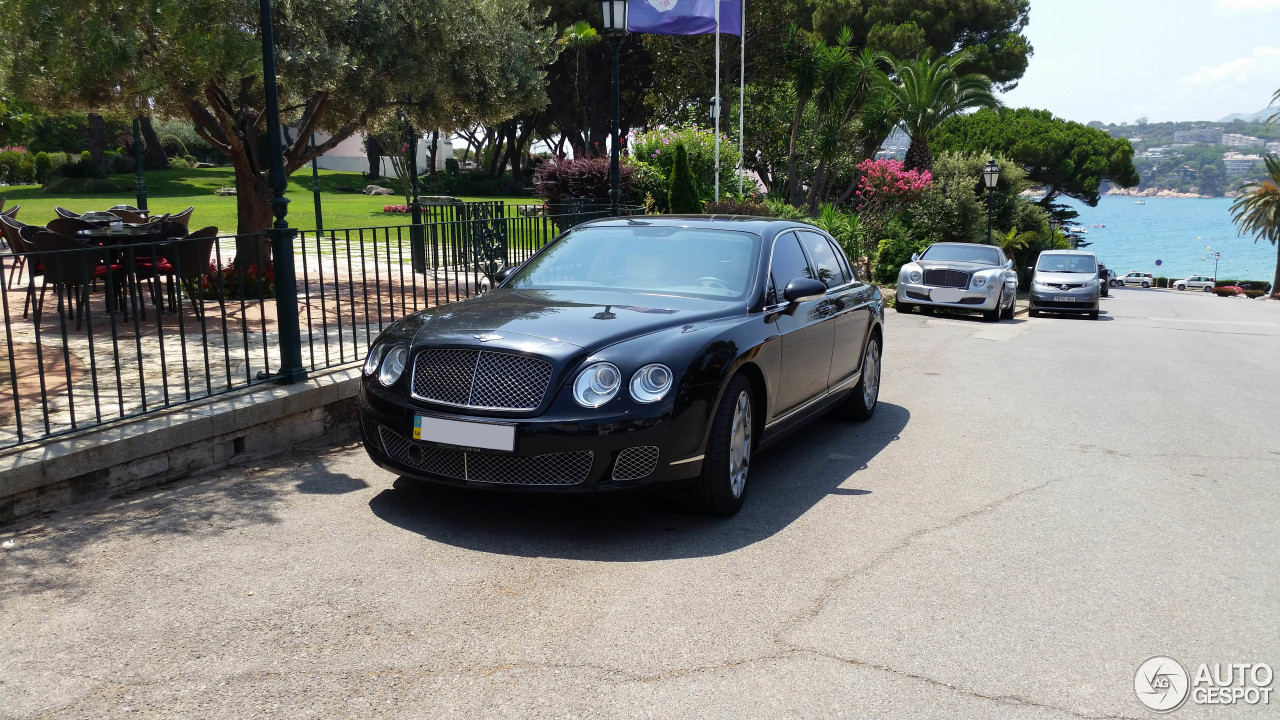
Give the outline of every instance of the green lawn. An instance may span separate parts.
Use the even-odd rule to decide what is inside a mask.
[[[147,173],[148,205],[152,213],[179,212],[190,206],[196,207],[190,225],[192,229],[213,225],[224,233],[234,233],[236,229],[236,200],[235,196],[219,197],[213,192],[220,187],[235,185],[231,168],[151,171]],[[321,170],[321,202],[325,229],[335,229],[409,224],[411,216],[407,214],[386,214],[381,211],[386,204],[404,204],[403,196],[368,196],[336,191],[341,187],[363,188],[366,183],[361,174]],[[0,187],[5,206],[22,205],[18,218],[26,223],[42,224],[55,217],[54,206],[60,206],[80,213],[105,209],[117,204],[136,204],[136,197],[132,190],[123,193],[86,195],[53,195],[46,193],[38,186]],[[293,228],[313,231],[316,227],[310,170],[305,169],[291,175],[286,192],[291,201],[287,219]],[[540,202],[530,197],[507,197],[503,198],[462,198],[466,200],[502,200],[509,205]],[[396,189],[393,180],[383,185]]]

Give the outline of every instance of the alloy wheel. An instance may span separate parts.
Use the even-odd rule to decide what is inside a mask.
[[[868,410],[874,406],[876,402],[880,380],[880,352],[879,345],[876,339],[872,338],[868,343],[863,365],[863,395],[864,405]]]
[[[734,498],[740,497],[744,491],[749,467],[752,439],[752,408],[749,394],[744,390],[738,396],[734,410],[729,457],[729,475],[730,489]]]

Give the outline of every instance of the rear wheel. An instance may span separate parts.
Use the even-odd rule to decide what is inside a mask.
[[[864,421],[872,416],[877,406],[881,372],[881,337],[878,333],[872,335],[867,344],[862,365],[861,378],[848,397],[840,406],[841,414],[853,420]]]
[[[1149,282],[1145,282],[1145,280],[1142,284],[1142,287],[1145,288],[1149,288],[1150,286]]]
[[[748,381],[740,375],[732,379],[722,398],[714,419],[701,475],[696,481],[696,496],[699,507],[708,514],[726,516],[734,514],[741,508],[745,494],[754,436],[752,395]]]
[[[1203,289],[1204,292],[1210,292],[1212,291],[1212,287],[1210,286],[1205,286]]]

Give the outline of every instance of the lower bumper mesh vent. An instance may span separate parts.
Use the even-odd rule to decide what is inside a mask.
[[[612,479],[616,481],[636,480],[649,476],[655,470],[659,456],[659,448],[655,446],[639,446],[625,449],[619,453],[613,469]]]
[[[462,451],[436,447],[419,443],[384,427],[379,427],[379,435],[386,454],[394,461],[420,470],[426,473],[459,480],[494,484],[536,486],[560,486],[581,484],[589,477],[594,454],[589,451],[562,452],[533,456],[518,456]]]

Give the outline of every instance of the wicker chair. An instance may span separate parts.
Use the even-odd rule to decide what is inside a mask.
[[[196,317],[203,318],[203,303],[196,301],[204,296],[202,280],[209,275],[211,260],[219,228],[211,226],[193,232],[189,235],[165,246],[163,253],[165,257],[149,267],[150,272],[165,279],[171,309],[176,312],[181,302],[178,292],[179,288],[184,291],[190,300]],[[220,307],[225,309],[225,302],[220,289],[215,282],[214,293]]]
[[[19,205],[15,205],[10,208],[3,210],[0,214],[1,215],[11,218],[16,218],[18,212],[21,206]]]
[[[184,228],[189,226],[190,219],[194,211],[194,207],[188,207],[187,209],[179,213],[173,214],[169,216],[169,220],[181,223]]]
[[[60,207],[55,207],[54,210],[57,215],[62,218],[75,219],[79,219],[81,215],[70,210]]]
[[[60,217],[50,221],[47,225],[48,230],[67,236],[75,237],[78,232],[82,230],[91,230],[99,228],[97,224],[75,218]]]
[[[110,251],[84,243],[71,237],[50,231],[40,231],[35,233],[31,243],[37,256],[46,270],[39,300],[36,305],[37,320],[42,310],[45,289],[52,284],[58,296],[58,309],[60,313],[65,309],[68,316],[77,318],[76,329],[81,329],[85,308],[88,303],[91,283],[96,279],[109,276],[120,277],[123,273],[124,267],[110,264]],[[119,292],[120,283],[116,283],[112,288],[114,292]]]
[[[148,222],[147,218],[137,212],[120,209],[113,209],[106,211],[118,217],[124,222],[134,224],[144,224]]]
[[[118,204],[109,209],[111,211],[118,210],[122,210],[131,212],[138,213],[142,212],[140,208],[131,205],[125,204]]]

